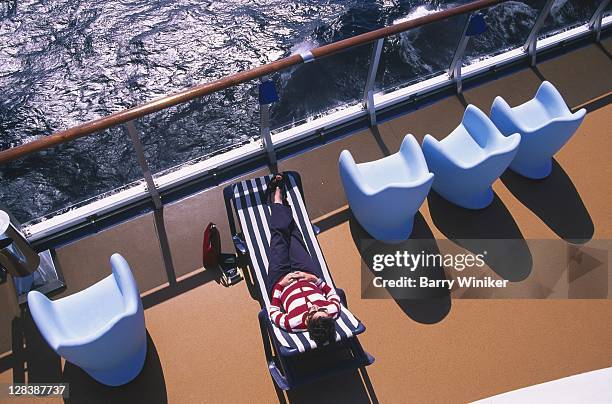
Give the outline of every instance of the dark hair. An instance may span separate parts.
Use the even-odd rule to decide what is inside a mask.
[[[321,317],[312,318],[308,323],[308,331],[312,340],[319,346],[320,346],[328,342],[333,342],[335,339],[335,322],[333,318],[329,317],[325,317],[321,316]]]

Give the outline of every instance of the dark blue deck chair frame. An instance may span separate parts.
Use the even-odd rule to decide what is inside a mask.
[[[353,370],[372,364],[375,359],[363,350],[356,336],[365,331],[365,326],[348,310],[344,291],[335,288],[343,303],[341,314],[336,323],[336,342],[319,347],[310,338],[307,332],[289,333],[277,327],[270,321],[267,311],[269,300],[264,279],[267,269],[267,252],[269,241],[269,208],[265,202],[265,192],[269,176],[265,176],[235,183],[224,188],[224,196],[230,228],[236,250],[241,260],[247,264],[251,278],[258,287],[259,300],[262,308],[258,316],[267,360],[270,373],[277,386],[283,390],[288,390],[298,385],[344,371]],[[311,223],[305,208],[301,178],[297,172],[287,172],[288,186],[287,198],[293,210],[294,218],[304,237],[308,251],[313,259],[320,267],[327,283],[335,287],[315,235],[315,228]],[[342,353],[345,358],[335,363],[333,367],[322,369],[311,375],[298,375],[295,366],[299,359],[313,352],[325,354]],[[234,214],[239,224],[241,232],[237,231]]]

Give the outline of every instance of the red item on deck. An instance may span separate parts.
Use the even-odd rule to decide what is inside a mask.
[[[203,257],[203,266],[206,268],[214,268],[218,266],[221,249],[220,234],[215,223],[209,223],[204,232],[203,241],[202,251]]]

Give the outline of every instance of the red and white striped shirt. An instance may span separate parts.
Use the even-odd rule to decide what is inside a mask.
[[[302,279],[294,282],[284,288],[277,283],[273,288],[271,304],[269,308],[269,314],[271,321],[279,327],[289,332],[306,331],[307,329],[305,322],[306,315],[310,307],[314,305],[320,308],[325,308],[333,318],[337,318],[340,312],[340,298],[334,290],[320,278],[315,282]]]

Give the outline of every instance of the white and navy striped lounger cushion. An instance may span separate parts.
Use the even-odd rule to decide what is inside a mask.
[[[252,268],[256,276],[266,308],[271,305],[263,276],[267,273],[270,235],[269,225],[270,215],[270,208],[265,202],[265,190],[270,176],[266,176],[240,182],[233,185],[233,194],[236,210],[248,249]],[[324,275],[324,279],[333,289],[334,286],[317,240],[315,236],[298,187],[294,177],[288,174],[289,182],[287,198],[292,209],[294,219],[303,235],[308,250],[315,263],[319,265]],[[302,352],[316,348],[316,343],[310,339],[308,332],[289,333],[271,323],[275,336],[279,342],[286,350],[288,354]],[[336,322],[336,341],[350,338],[364,331],[365,328],[348,309],[342,306],[340,316]]]

